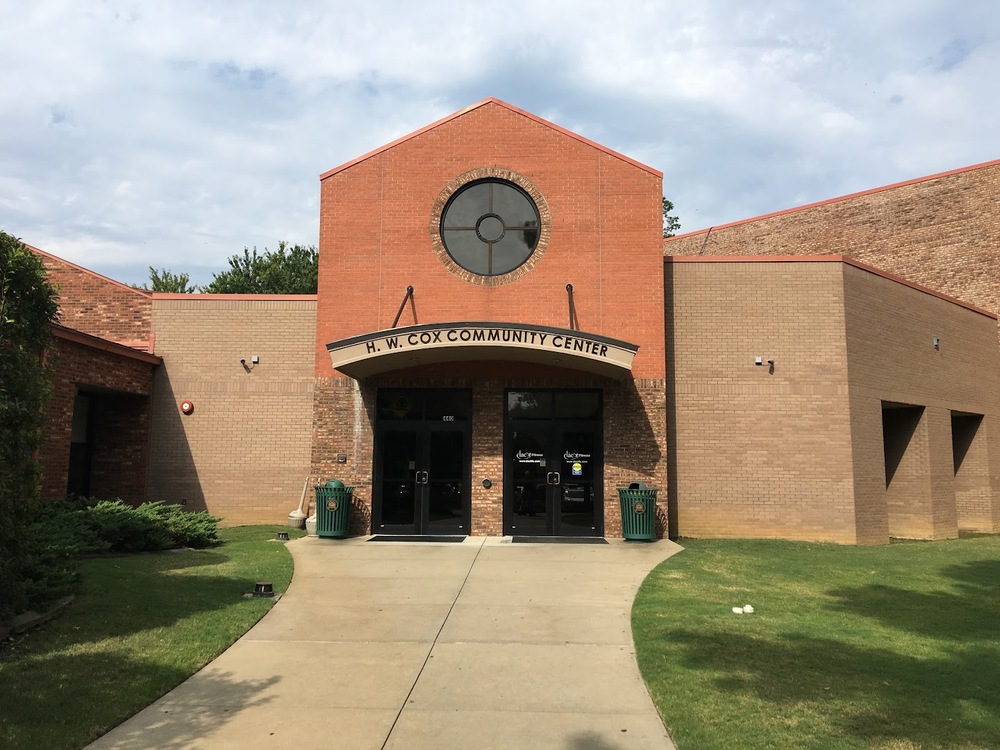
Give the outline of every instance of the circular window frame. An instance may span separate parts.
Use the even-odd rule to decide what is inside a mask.
[[[498,167],[483,167],[459,175],[446,185],[434,202],[430,217],[429,232],[433,249],[439,260],[449,272],[467,282],[481,286],[501,286],[518,280],[531,271],[543,257],[548,247],[551,234],[551,215],[546,201],[535,185],[524,176],[512,170]],[[445,247],[441,234],[441,221],[444,210],[453,196],[468,184],[485,180],[496,180],[509,182],[524,191],[534,203],[538,213],[540,226],[539,237],[534,250],[520,266],[506,273],[492,276],[475,273],[458,264]]]

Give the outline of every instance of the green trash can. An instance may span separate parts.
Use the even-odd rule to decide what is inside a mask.
[[[340,480],[334,479],[315,487],[316,495],[316,532],[318,537],[333,538],[343,538],[348,536],[349,528],[351,498],[353,491],[353,487],[347,487]]]
[[[640,541],[651,541],[655,539],[656,499],[658,490],[647,487],[643,482],[631,482],[628,487],[619,487],[618,491],[620,500],[623,536],[625,540]]]

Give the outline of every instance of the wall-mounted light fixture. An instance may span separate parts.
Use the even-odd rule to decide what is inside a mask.
[[[937,351],[941,350],[940,349],[940,339],[938,336],[934,336],[932,340],[933,344],[933,348]]]
[[[183,414],[188,415],[194,412],[194,405],[192,401],[188,400],[183,400],[180,404],[180,408]]]
[[[765,363],[764,357],[760,356],[755,356],[754,361],[754,366],[763,366]],[[775,361],[774,359],[767,359],[766,363],[768,366],[768,370],[772,375],[774,371]]]

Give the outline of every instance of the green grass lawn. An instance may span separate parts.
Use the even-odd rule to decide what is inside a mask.
[[[686,550],[664,562],[647,577],[634,602],[632,618],[638,661],[652,696],[680,750],[722,750],[726,748],[880,748],[895,750],[950,748],[964,750],[1000,748],[1000,536],[927,543],[903,543],[880,547],[856,547],[772,541],[683,541]],[[756,613],[735,615],[731,608],[749,603]]]
[[[276,592],[284,592],[292,576],[292,558],[282,543],[273,542],[275,532],[287,527],[254,527],[220,529],[223,545],[207,550],[188,550],[92,558],[82,563],[83,584],[64,616],[0,645],[0,747],[54,750],[80,748],[167,692],[214,658],[251,627],[272,606],[273,600],[243,598],[256,581],[272,581]]]

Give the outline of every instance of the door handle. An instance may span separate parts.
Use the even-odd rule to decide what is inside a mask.
[[[559,485],[561,481],[561,477],[559,472],[548,472],[546,476],[546,481],[548,485]]]
[[[415,474],[415,483],[419,485],[425,485],[429,483],[428,471],[417,471]]]

